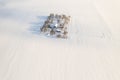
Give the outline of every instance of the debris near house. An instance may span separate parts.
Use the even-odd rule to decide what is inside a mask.
[[[40,29],[41,33],[50,37],[60,38],[67,39],[68,37],[68,29],[67,31],[70,21],[70,16],[67,16],[63,14],[64,15],[60,15],[51,13],[48,17],[46,21],[45,21],[43,25]]]

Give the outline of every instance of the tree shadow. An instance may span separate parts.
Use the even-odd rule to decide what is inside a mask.
[[[40,30],[44,23],[45,20],[46,22],[47,16],[37,16],[37,21],[36,22],[32,22],[31,21],[30,26],[28,30],[31,31],[29,32],[36,35],[40,35]]]

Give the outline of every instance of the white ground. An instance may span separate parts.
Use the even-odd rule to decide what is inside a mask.
[[[0,80],[120,80],[120,53],[120,36],[119,38],[120,32],[119,23],[120,19],[116,9],[118,9],[118,5],[117,0],[113,2],[114,4],[111,9],[112,1],[106,7],[107,1],[101,0],[102,1],[94,0],[59,0],[61,1],[53,0],[13,0],[9,1],[5,0],[0,2]],[[52,38],[52,39],[42,36],[40,36],[39,31],[39,27],[41,24],[42,20],[44,20],[46,15],[50,15],[48,14],[52,12],[55,13],[63,13],[71,16],[72,18],[71,23],[69,29],[69,36],[70,36],[68,40],[56,39]]]

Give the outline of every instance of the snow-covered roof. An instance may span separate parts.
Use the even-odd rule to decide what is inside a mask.
[[[58,24],[57,23],[53,24],[55,23],[49,25],[51,26],[49,27],[53,28],[58,26]]]

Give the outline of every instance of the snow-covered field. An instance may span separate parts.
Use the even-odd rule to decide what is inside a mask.
[[[102,4],[102,0],[101,1],[97,0],[59,0],[61,1],[55,0],[14,0],[8,1],[10,0],[0,1],[0,80],[120,80],[120,42],[120,32],[119,16],[115,15],[115,9],[120,6],[114,6],[114,12],[109,14],[110,10],[107,10],[106,4]],[[69,38],[66,40],[62,39],[48,38],[40,35],[39,29],[43,22],[50,13],[56,13],[70,15],[71,17],[71,22],[69,28]],[[117,20],[115,21],[111,19]],[[113,18],[116,17],[117,19]]]

